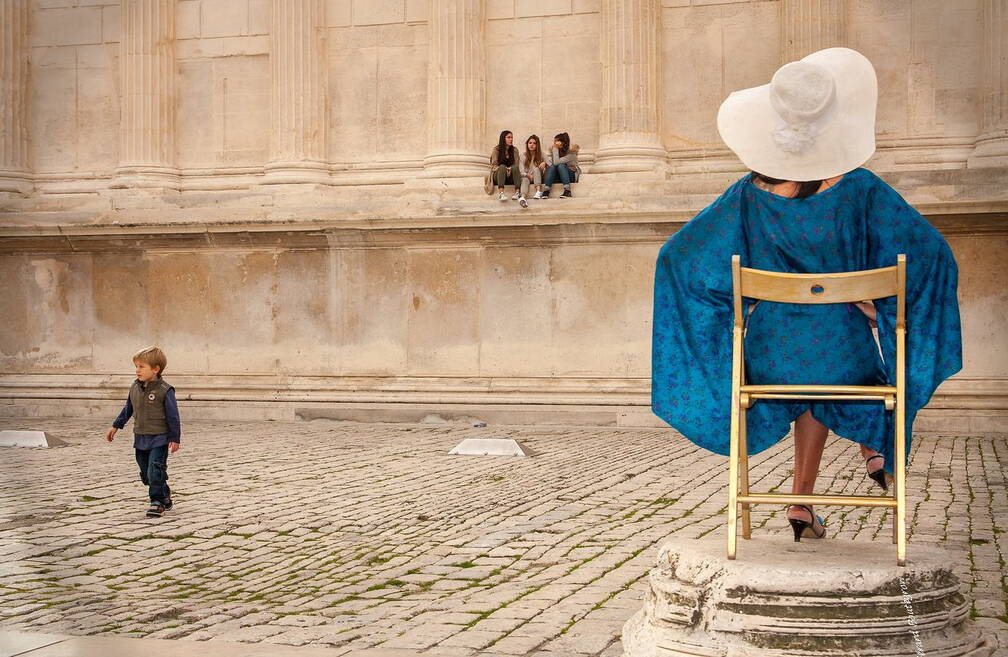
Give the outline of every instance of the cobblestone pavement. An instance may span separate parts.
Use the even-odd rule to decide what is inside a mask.
[[[723,528],[726,478],[725,459],[699,450],[671,431],[602,429],[262,423],[188,422],[183,450],[169,459],[176,508],[163,519],[145,519],[145,491],[138,481],[128,432],[110,445],[103,440],[104,422],[64,420],[38,421],[0,421],[4,428],[43,428],[69,445],[48,450],[0,449],[0,628],[43,632],[328,645],[343,649],[401,648],[447,655],[620,655],[620,626],[642,606],[649,571],[661,542],[671,535],[698,536]],[[1004,472],[1008,462],[1006,436],[924,436],[916,443],[909,477],[911,553],[915,542],[938,543],[951,551],[965,590],[975,601],[973,615],[1006,645],[1006,566],[1008,513]],[[870,491],[863,464],[853,444],[830,437],[821,484],[839,494]],[[888,540],[890,527],[884,510],[826,508],[831,537]],[[448,450],[465,437],[514,437],[538,451],[536,458],[447,456]],[[791,442],[786,441],[751,459],[753,485],[768,489],[789,487]],[[760,506],[754,512],[755,532],[788,533],[782,509]]]

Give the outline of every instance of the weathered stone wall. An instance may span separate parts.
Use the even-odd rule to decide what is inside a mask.
[[[191,415],[419,419],[434,414],[518,421],[647,422],[652,267],[658,245],[743,171],[717,137],[714,118],[720,101],[734,89],[765,83],[782,62],[829,45],[850,45],[870,56],[879,73],[878,153],[868,165],[883,174],[947,235],[960,261],[966,363],[963,373],[942,388],[920,426],[1008,429],[1008,359],[1001,319],[1008,311],[1008,295],[999,283],[1008,260],[1008,134],[1005,84],[1006,0],[922,1],[767,0],[763,2],[535,0],[10,0],[0,25],[4,102],[0,106],[0,317],[0,395],[13,413],[107,413],[129,381],[129,354],[155,341],[169,352],[169,372]],[[517,135],[570,133],[588,170],[571,201],[544,201],[525,211],[482,195],[480,179],[489,151],[503,127]]]

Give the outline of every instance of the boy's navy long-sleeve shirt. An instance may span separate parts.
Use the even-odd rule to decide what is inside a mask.
[[[181,435],[181,423],[174,388],[168,390],[165,396],[165,420],[168,427],[168,434],[134,434],[134,449],[148,450],[165,445],[172,442],[179,443]],[[125,405],[111,426],[117,429],[123,429],[126,423],[133,415],[133,405],[128,395]]]

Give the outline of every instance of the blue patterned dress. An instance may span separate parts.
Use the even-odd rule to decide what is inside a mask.
[[[944,238],[891,187],[865,168],[849,172],[835,185],[806,199],[788,199],[757,188],[747,174],[673,236],[662,246],[656,266],[652,353],[652,408],[656,414],[698,445],[721,455],[729,452],[732,309],[731,255],[739,253],[743,266],[781,272],[812,273],[853,271],[893,266],[899,253],[907,255],[907,454],[913,419],[942,381],[961,369],[961,337],[957,295],[957,266]],[[747,384],[836,384],[869,385],[895,382],[895,298],[876,300],[881,355],[866,317],[852,304],[796,305],[760,301],[749,316],[745,342]],[[769,448],[788,433],[791,422],[806,410],[838,435],[882,452],[889,472],[893,461],[892,414],[878,402],[809,402],[786,400],[761,400],[748,410],[747,435],[750,455]]]

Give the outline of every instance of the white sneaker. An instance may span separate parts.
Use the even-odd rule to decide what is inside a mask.
[[[499,195],[499,199],[502,203],[507,201],[507,197],[506,193],[502,191]]]
[[[522,197],[520,191],[515,190],[517,191],[514,194],[511,198],[511,200],[518,200]]]
[[[533,199],[538,200],[542,199],[543,195],[541,190],[537,190],[533,197]]]
[[[527,201],[525,197],[521,195],[519,195],[518,201],[520,206],[524,208],[528,208],[528,204]]]

